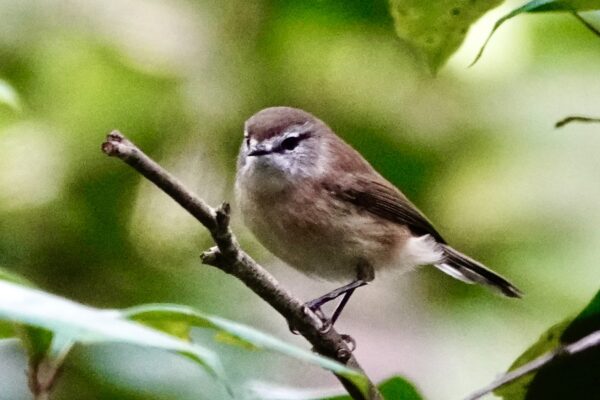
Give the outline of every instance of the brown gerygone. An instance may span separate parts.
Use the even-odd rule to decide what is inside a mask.
[[[320,312],[321,305],[340,296],[344,296],[331,318],[331,324],[335,321],[354,290],[372,280],[377,272],[384,269],[407,270],[420,265],[432,265],[453,277],[469,283],[480,283],[491,287],[510,297],[520,297],[520,291],[506,280],[481,264],[449,246],[424,215],[393,185],[384,178],[356,151],[335,134],[324,122],[303,110],[286,107],[274,107],[261,110],[245,123],[244,140],[239,153],[236,183],[236,195],[245,223],[264,246],[280,259],[306,274],[337,281],[342,281],[348,284],[306,304],[312,309]]]

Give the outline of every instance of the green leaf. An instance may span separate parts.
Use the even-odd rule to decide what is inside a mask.
[[[17,92],[9,83],[2,79],[0,79],[0,104],[3,104],[9,107],[15,111],[20,112],[22,109],[22,104],[19,96]]]
[[[212,329],[217,331],[217,341],[227,337],[226,342],[240,345],[244,348],[256,350],[261,349],[270,350],[322,367],[348,379],[366,394],[367,388],[367,382],[366,377],[356,371],[328,358],[320,356],[298,347],[284,342],[274,337],[247,326],[215,316],[199,312],[189,307],[166,304],[151,304],[130,308],[122,311],[122,315],[130,319],[154,326],[168,326],[172,323],[184,322],[193,327]]]
[[[21,325],[4,321],[0,322],[0,335],[2,335],[2,329],[5,329],[7,333],[11,333],[11,336],[19,336],[28,354],[30,364],[37,365],[45,359],[52,360],[60,360],[65,357],[72,346],[72,341],[60,337],[56,338],[51,331],[33,326]],[[2,280],[33,288],[35,285],[23,277],[15,273],[0,268],[0,280]]]
[[[50,352],[53,336],[52,332],[45,329],[33,326],[17,325],[17,332],[27,352],[30,364],[37,365],[45,359],[47,354]]]
[[[593,25],[581,16],[578,12],[600,9],[600,5],[597,0],[533,0],[515,9],[497,21],[489,35],[480,49],[471,66],[475,64],[481,57],[489,41],[499,27],[506,21],[523,13],[559,12],[569,12],[576,18],[587,28],[598,36],[600,36],[600,30]]]
[[[600,330],[600,292],[599,290],[592,300],[573,321],[562,334],[561,339],[561,343],[572,343],[597,330]]]
[[[14,324],[8,322],[2,321],[0,321],[0,339],[11,338],[15,336],[16,336],[15,327],[14,329]]]
[[[423,399],[414,386],[404,378],[396,376],[386,380],[380,384],[378,386],[385,400],[421,400]],[[348,396],[339,396],[341,397],[336,397],[324,399],[322,400],[353,400]]]
[[[218,359],[212,351],[201,346],[191,344],[164,333],[136,323],[124,320],[119,312],[102,310],[83,305],[39,290],[0,280],[0,319],[11,321],[49,331],[60,337],[63,343],[69,340],[81,343],[116,342],[158,348],[179,353],[193,360],[204,367],[210,372],[219,377],[223,376],[222,368]],[[36,351],[44,348],[44,342],[40,341],[36,346]]]
[[[406,400],[421,400],[423,399],[414,386],[408,381],[401,377],[397,376],[389,379],[381,383],[379,387],[384,397],[384,399],[389,400],[397,399]]]
[[[527,375],[494,391],[494,393],[508,400],[533,399],[541,398],[546,399],[570,398],[575,392],[582,393],[590,393],[597,388],[597,383],[600,376],[600,348],[595,348],[550,364],[533,374]],[[600,290],[588,305],[574,318],[570,318],[553,326],[541,336],[539,340],[522,354],[510,367],[509,372],[562,345],[572,343],[600,329]]]
[[[268,400],[352,400],[350,396],[346,395],[333,396],[331,390],[308,389],[304,388],[300,389],[295,388],[283,387],[268,383],[260,382],[254,382],[251,386],[251,391],[257,395],[259,399]],[[384,400],[422,400],[423,398],[418,392],[412,384],[402,377],[396,376],[384,381],[377,386],[383,396]]]
[[[395,24],[396,31],[399,37],[408,43],[425,62],[434,75],[439,69],[458,48],[462,44],[470,26],[488,11],[500,4],[503,0],[481,0],[477,1],[463,0],[435,0],[431,1],[411,0],[390,0],[390,8]]]
[[[560,338],[565,329],[571,323],[572,319],[568,319],[554,325],[541,335],[537,342],[536,342],[517,358],[509,368],[509,372],[515,369],[556,348],[560,345]],[[525,399],[528,387],[536,374],[529,374],[509,384],[499,388],[494,391],[495,394],[509,400]]]

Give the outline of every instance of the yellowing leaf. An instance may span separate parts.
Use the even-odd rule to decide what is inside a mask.
[[[500,4],[503,0],[435,0],[431,1],[409,0],[390,0],[391,12],[395,22],[396,31],[399,37],[407,42],[424,61],[432,72],[436,73],[439,69],[458,48],[462,44],[470,26],[488,11]]]

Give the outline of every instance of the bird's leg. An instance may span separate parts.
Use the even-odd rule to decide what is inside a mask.
[[[338,318],[352,295],[357,288],[365,285],[374,279],[374,271],[371,265],[365,262],[360,262],[357,266],[357,279],[350,283],[334,290],[318,298],[308,302],[305,305],[319,316],[324,321],[329,323],[324,325],[332,326]],[[327,322],[321,310],[321,306],[341,296],[344,296],[334,311],[331,317]]]
[[[351,289],[344,294],[342,299],[334,311],[331,318],[331,325],[335,324],[336,321],[340,315],[351,296],[355,290],[356,289]],[[364,284],[366,285],[366,281]]]
[[[305,303],[304,305],[313,312],[321,320],[322,324],[321,330],[325,332],[331,328],[339,316],[355,289],[368,283],[360,279],[351,282],[351,283],[331,291],[320,297]],[[332,315],[330,319],[326,317],[321,308],[321,306],[343,295],[344,296]],[[290,331],[295,334],[299,334],[297,330],[290,322]]]
[[[325,304],[333,300],[334,300],[340,296],[345,295],[340,304],[338,308],[341,306],[343,308],[356,288],[363,286],[368,283],[361,279],[358,279],[350,283],[325,294],[304,304],[313,311],[317,311]]]
[[[323,324],[322,330],[327,331],[331,328],[341,313],[355,289],[368,283],[361,279],[358,279],[346,285],[336,289],[318,298],[305,303],[305,306],[314,312],[321,320]],[[335,310],[330,319],[327,318],[321,309],[321,306],[343,295],[343,298]]]

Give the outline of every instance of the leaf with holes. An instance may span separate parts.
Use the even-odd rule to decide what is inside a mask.
[[[390,10],[394,19],[396,31],[399,37],[408,43],[425,62],[431,71],[435,73],[441,68],[448,59],[462,44],[471,25],[488,11],[500,4],[503,0],[435,0],[431,1],[409,0],[390,0]]]

